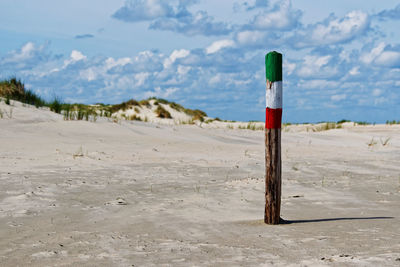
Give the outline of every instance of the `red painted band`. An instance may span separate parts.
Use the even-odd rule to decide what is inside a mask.
[[[282,109],[276,109],[266,108],[266,119],[265,128],[268,129],[279,129],[281,128],[282,114]]]

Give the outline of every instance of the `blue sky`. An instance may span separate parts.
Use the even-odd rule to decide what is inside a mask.
[[[306,0],[171,0],[78,0],[63,1],[45,0],[1,0],[0,5],[2,12],[0,19],[0,79],[15,75],[23,80],[29,88],[49,99],[56,95],[69,102],[96,103],[116,103],[133,98],[140,99],[155,96],[178,102],[188,107],[202,109],[212,116],[235,120],[264,120],[265,98],[265,76],[264,57],[267,52],[276,50],[284,54],[284,122],[313,122],[346,119],[361,121],[382,122],[393,119],[400,120],[400,2],[392,0],[338,0],[334,1]]]

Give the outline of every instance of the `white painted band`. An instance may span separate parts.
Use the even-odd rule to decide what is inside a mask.
[[[282,86],[282,81],[276,81],[269,85],[267,81],[266,98],[266,107],[269,108],[275,109],[280,108],[282,108]]]

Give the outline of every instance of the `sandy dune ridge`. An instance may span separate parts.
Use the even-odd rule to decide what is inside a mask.
[[[396,125],[355,126],[349,125],[340,129],[316,132],[300,130],[302,126],[293,126],[282,134],[283,183],[282,216],[290,223],[271,227],[263,224],[264,192],[264,142],[263,131],[240,130],[223,127],[207,128],[196,125],[176,125],[123,121],[115,123],[101,117],[95,123],[83,121],[64,121],[62,116],[48,111],[16,103],[11,107],[1,102],[0,108],[12,116],[4,115],[0,122],[0,266],[263,266],[400,266],[400,127]]]

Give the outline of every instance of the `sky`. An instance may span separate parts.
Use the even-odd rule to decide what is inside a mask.
[[[373,0],[196,0],[73,0],[65,1],[43,0],[0,0],[0,79],[15,76],[23,80],[27,87],[47,99],[58,97],[67,102],[116,104],[133,98],[139,100],[154,96],[177,102],[189,108],[205,110],[209,116],[223,119],[247,121],[265,119],[265,54],[274,50],[283,54],[283,122],[305,122],[334,121],[344,119],[382,123],[388,120],[400,120],[400,4],[398,0],[377,1]]]

